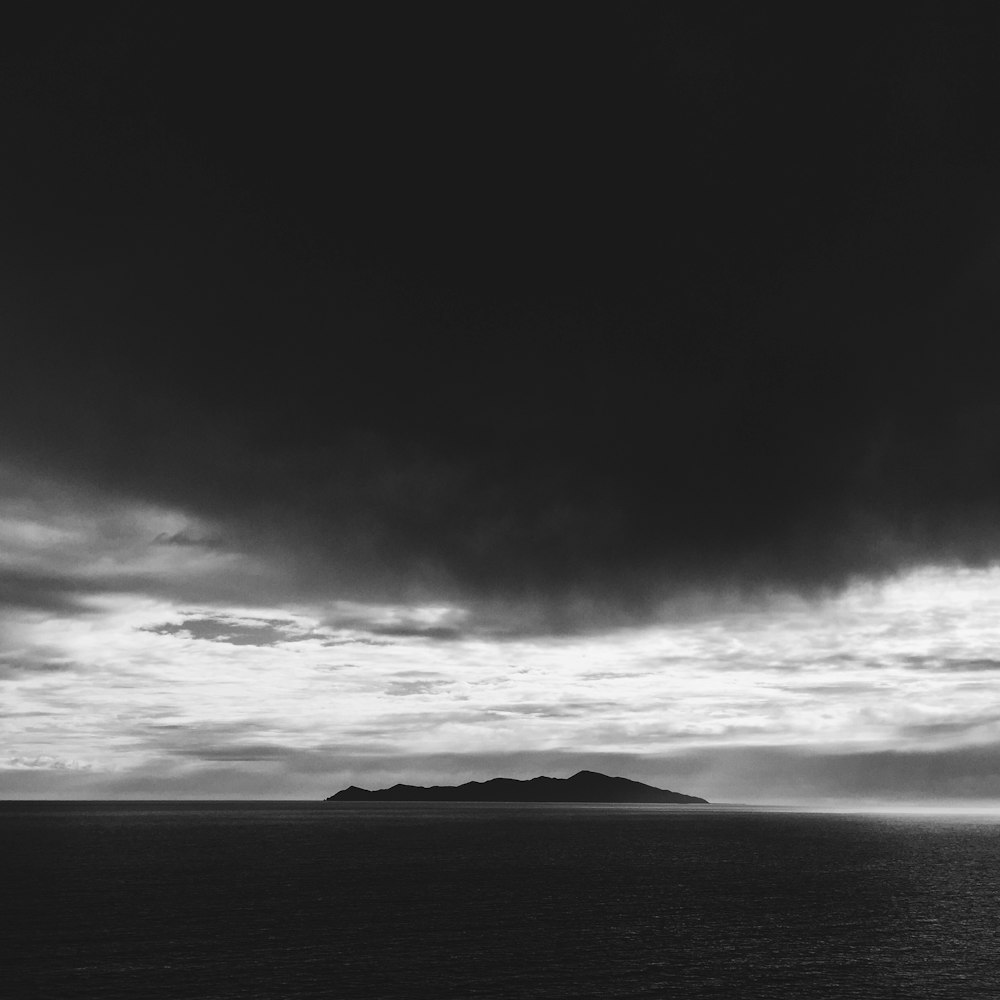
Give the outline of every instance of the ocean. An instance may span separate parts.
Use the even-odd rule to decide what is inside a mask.
[[[228,1000],[232,998],[510,998],[711,997],[851,1000],[1000,997],[1000,820],[995,816],[820,813],[698,806],[344,803],[74,803],[0,802],[0,998]]]

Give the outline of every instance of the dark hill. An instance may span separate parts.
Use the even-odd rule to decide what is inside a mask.
[[[496,778],[483,782],[472,781],[456,786],[438,786],[426,787],[397,784],[391,787],[372,791],[352,786],[329,797],[326,801],[427,801],[456,802],[587,802],[610,803],[708,803],[705,799],[659,788],[621,777],[611,777],[584,769],[566,780],[542,776],[527,780]]]

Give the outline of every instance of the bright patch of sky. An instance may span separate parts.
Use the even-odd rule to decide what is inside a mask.
[[[180,791],[210,795],[230,789],[287,796],[337,790],[374,757],[414,779],[413,760],[481,755],[480,778],[502,754],[522,754],[521,777],[552,755],[622,755],[622,759],[785,748],[815,753],[933,753],[995,746],[1000,734],[1000,568],[925,567],[881,582],[860,581],[822,600],[775,594],[750,601],[709,597],[666,608],[660,621],[598,634],[543,636],[480,627],[475,609],[438,602],[388,605],[313,597],[291,603],[277,600],[285,570],[222,544],[212,528],[180,513],[64,493],[60,502],[36,503],[25,479],[0,511],[0,723],[3,729],[0,794],[29,794],[54,787],[30,776],[58,772],[61,795],[97,786],[108,795],[136,774],[191,779]],[[697,794],[728,794],[726,778],[714,775],[715,786],[681,788]],[[102,785],[73,785],[80,775],[101,777]],[[289,759],[299,762],[294,775],[281,767]]]

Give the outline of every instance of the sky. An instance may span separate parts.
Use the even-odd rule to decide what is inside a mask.
[[[723,802],[798,803],[1000,803],[1000,408],[992,347],[1000,311],[999,14],[987,4],[912,4],[908,9],[718,4],[478,3],[220,11],[113,3],[77,11],[26,11],[1,40],[4,219],[0,240],[0,798],[320,798],[342,788],[605,771]]]

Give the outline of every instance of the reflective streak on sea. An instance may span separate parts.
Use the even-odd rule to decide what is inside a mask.
[[[226,998],[463,998],[710,997],[850,1000],[1000,997],[1000,819],[984,816],[856,815],[666,806],[253,803],[6,803],[0,803],[0,994],[5,998],[222,1000]]]

